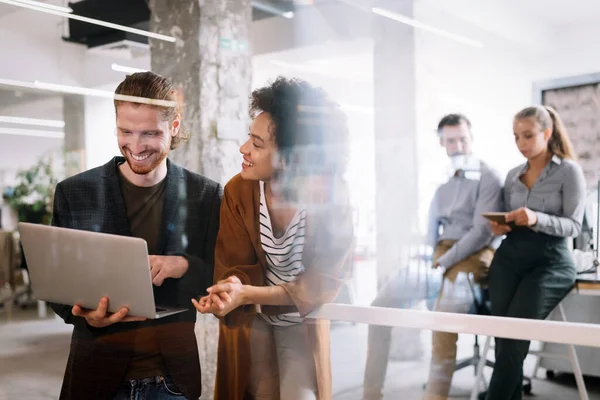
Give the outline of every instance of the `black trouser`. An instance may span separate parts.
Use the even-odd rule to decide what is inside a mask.
[[[576,272],[566,239],[547,235],[523,228],[518,228],[508,234],[497,251],[490,267],[489,282],[492,315],[510,317],[536,319],[545,319],[549,314],[571,290],[575,282]],[[487,400],[518,400],[522,398],[523,363],[529,349],[530,341],[496,338],[495,345],[496,361],[487,396]]]

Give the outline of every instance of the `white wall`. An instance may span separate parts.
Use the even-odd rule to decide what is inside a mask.
[[[16,98],[17,101],[7,106],[0,109],[0,114],[17,117],[32,118],[56,120],[62,120],[63,108],[62,96],[48,92],[48,96],[40,97],[33,100],[29,100],[21,102]]]
[[[90,169],[104,164],[114,156],[120,154],[117,143],[116,130],[116,117],[113,102],[111,99],[93,97],[85,97],[85,132],[86,154],[86,167]],[[118,83],[96,87],[95,89],[106,90],[114,90]]]
[[[503,179],[510,169],[525,161],[515,147],[512,129],[512,119],[515,113],[531,103],[532,83],[536,78],[537,61],[543,48],[530,47],[528,43],[518,42],[515,38],[490,32],[490,25],[479,26],[464,20],[421,1],[415,9],[415,17],[420,21],[483,43],[483,48],[473,47],[420,29],[416,30],[417,72],[417,116],[419,156],[420,207],[421,227],[425,230],[425,221],[430,200],[436,188],[446,177],[444,173],[447,159],[435,133],[437,124],[443,115],[454,112],[463,113],[472,121],[475,153],[499,172]],[[524,31],[518,19],[503,26],[505,31],[516,31]]]
[[[60,152],[63,146],[63,139],[20,135],[8,135],[0,132],[0,187],[14,183],[15,173],[20,169],[27,168],[34,164],[42,157],[54,153]],[[24,103],[18,103],[0,109],[0,115],[5,116],[58,120],[62,120],[62,99],[59,95]],[[2,128],[61,131],[61,128],[33,127],[15,124],[0,124],[0,131]]]
[[[600,27],[596,20],[588,22],[581,22],[577,24],[557,26],[551,37],[553,48],[543,56],[539,58],[536,67],[535,80],[545,80],[600,72],[600,43],[597,39],[600,35]]]
[[[0,49],[3,55],[0,65],[0,77],[6,79],[33,81],[38,80],[42,81],[75,85],[81,84],[83,73],[82,66],[84,54],[84,48],[73,44],[63,42],[61,38],[63,34],[60,17],[27,10],[10,13],[0,18]]]
[[[344,1],[316,1],[314,7],[298,7],[293,20],[280,17],[262,19],[253,22],[251,32],[251,52],[256,55],[274,53],[296,48],[320,45],[330,42],[350,41],[370,36],[370,14],[365,12],[358,8],[349,5]]]

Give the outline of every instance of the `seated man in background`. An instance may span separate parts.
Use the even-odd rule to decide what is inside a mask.
[[[147,243],[155,301],[166,306],[189,308],[184,312],[159,319],[143,321],[127,315],[126,307],[111,315],[106,312],[110,299],[101,298],[97,310],[85,310],[78,306],[52,304],[53,310],[67,323],[75,325],[60,399],[116,400],[140,398],[151,399],[199,399],[201,392],[200,362],[194,328],[197,314],[190,299],[200,297],[213,282],[214,250],[218,228],[222,189],[219,184],[176,165],[167,158],[168,152],[187,138],[180,126],[180,117],[171,81],[151,72],[130,74],[117,88],[115,102],[118,145],[123,157],[115,157],[106,164],[64,180],[57,185],[54,201],[53,225],[62,227],[144,238]],[[159,100],[175,106],[158,106],[120,100],[120,95]]]
[[[433,267],[443,269],[443,281],[434,307],[435,311],[467,313],[473,303],[472,283],[486,284],[488,270],[497,244],[485,218],[480,215],[484,212],[502,211],[502,185],[499,176],[484,163],[472,155],[472,135],[470,122],[463,114],[449,114],[442,118],[437,129],[440,143],[445,149],[452,163],[452,177],[438,188],[430,205],[427,241],[434,249]],[[432,332],[432,358],[425,399],[432,400],[444,399],[448,396],[455,367],[458,335],[454,333]],[[365,374],[363,399],[368,400],[380,400],[383,396],[382,392],[387,368],[392,327],[370,325],[368,339],[368,351]],[[379,293],[372,306],[385,307],[404,307],[418,299],[410,298],[411,290],[401,292],[398,283],[391,280]]]

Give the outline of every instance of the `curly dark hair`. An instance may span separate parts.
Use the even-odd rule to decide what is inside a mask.
[[[330,99],[324,90],[314,87],[307,82],[296,78],[286,78],[280,76],[266,86],[255,90],[251,93],[249,112],[252,119],[259,111],[268,113],[273,123],[271,132],[277,148],[286,165],[292,166],[297,174],[304,175],[320,174],[331,175],[341,175],[346,171],[348,153],[347,146],[348,133],[346,117],[337,104]]]

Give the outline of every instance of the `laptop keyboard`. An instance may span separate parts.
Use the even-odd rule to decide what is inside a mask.
[[[160,312],[167,311],[167,309],[165,308],[159,307],[155,307],[155,312]]]

